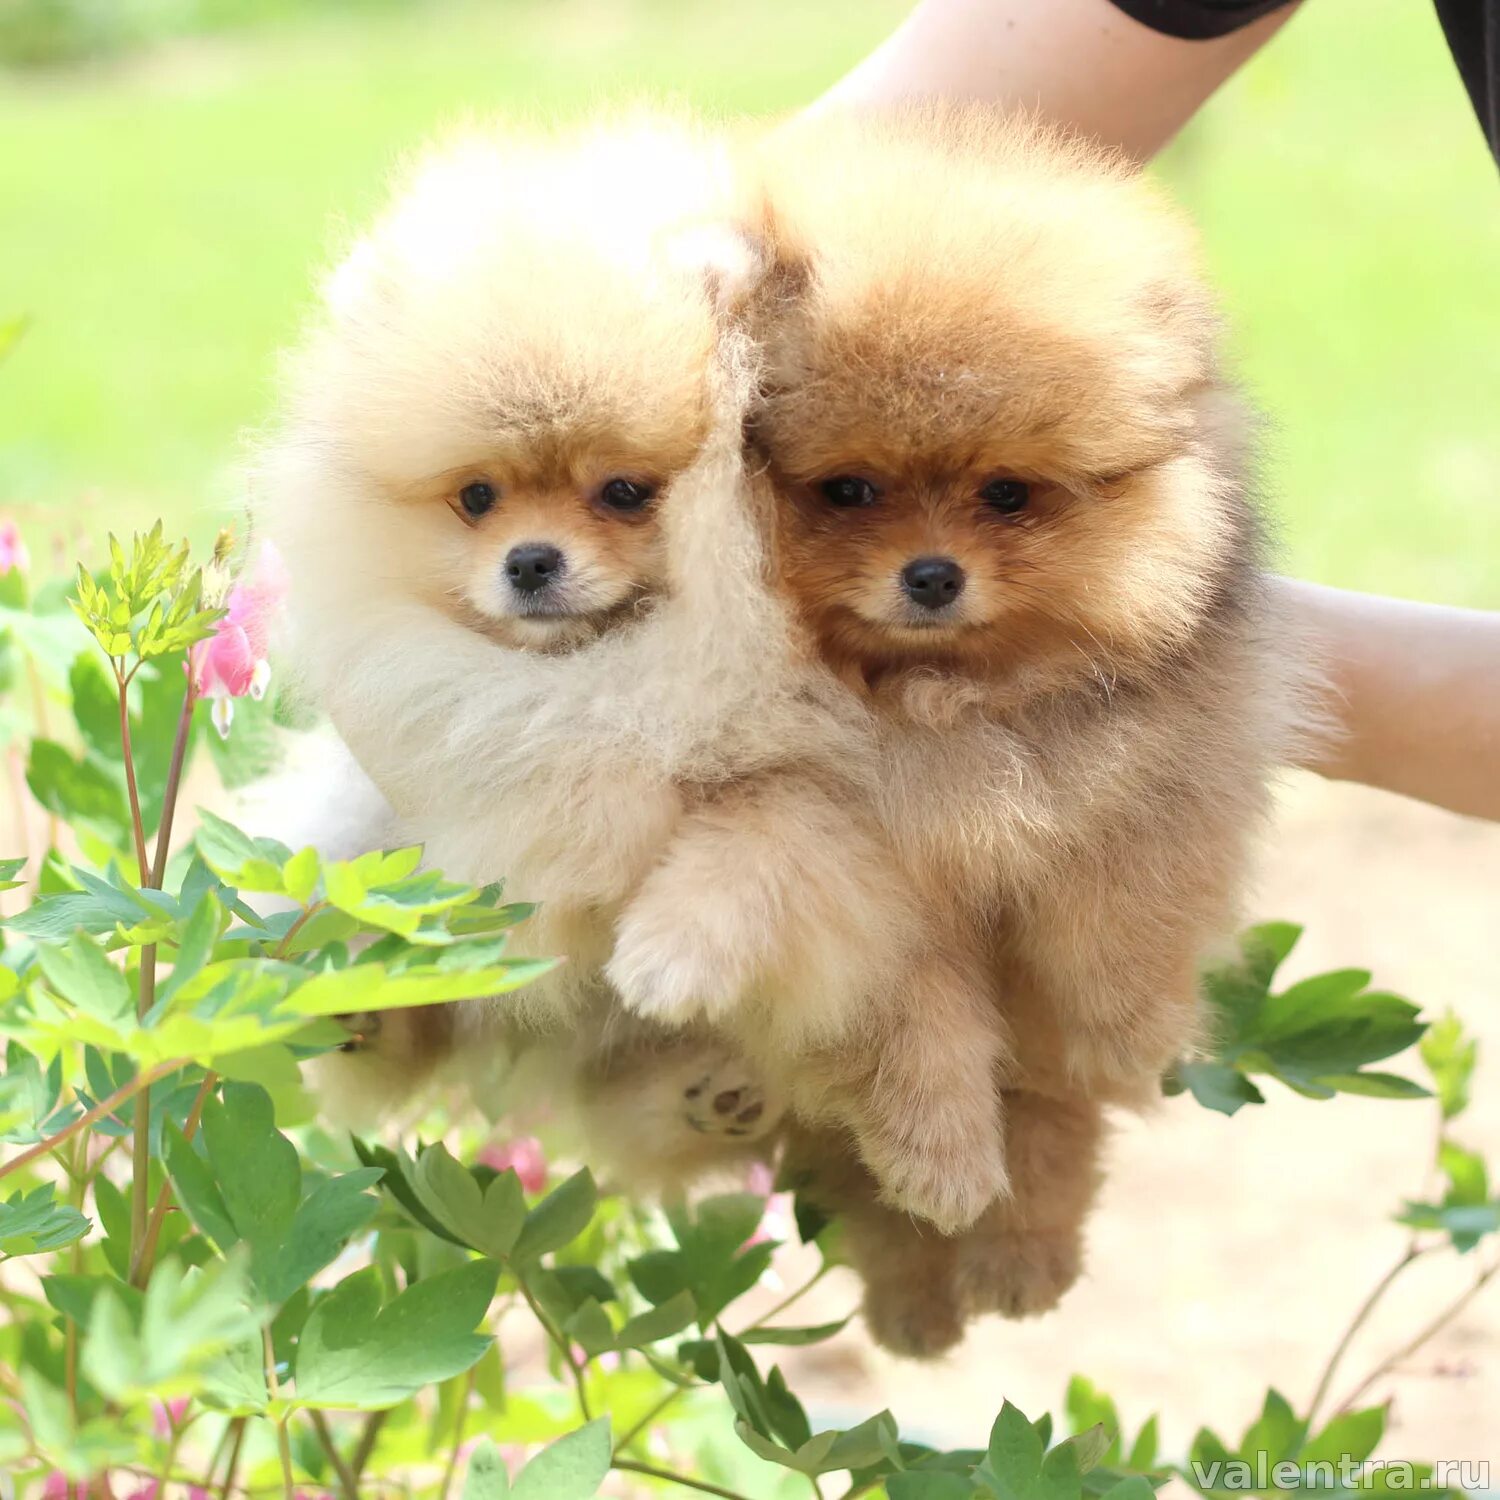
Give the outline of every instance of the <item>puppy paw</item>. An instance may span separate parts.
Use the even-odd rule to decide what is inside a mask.
[[[628,1010],[665,1024],[680,1025],[699,1018],[713,1019],[722,1016],[743,993],[748,977],[737,953],[713,923],[697,917],[690,911],[665,913],[639,901],[626,910],[617,930],[615,949],[604,971]]]
[[[955,1235],[971,1227],[996,1200],[1009,1194],[1009,1181],[1002,1149],[996,1132],[992,1128],[967,1139],[955,1134],[941,1139],[905,1135],[894,1138],[879,1130],[860,1137],[861,1154],[880,1185],[882,1202],[928,1222],[944,1235]]]
[[[862,1312],[871,1338],[884,1349],[903,1358],[934,1359],[955,1347],[963,1338],[965,1321],[950,1277],[910,1278],[900,1282],[882,1280],[867,1285]]]
[[[1078,1233],[1015,1230],[973,1236],[961,1246],[957,1277],[959,1304],[970,1313],[994,1312],[1013,1320],[1039,1315],[1054,1308],[1079,1277],[1083,1257]]]
[[[719,1135],[751,1141],[768,1136],[780,1122],[781,1110],[738,1059],[726,1058],[695,1079],[683,1091],[683,1118],[691,1130],[700,1135]]]

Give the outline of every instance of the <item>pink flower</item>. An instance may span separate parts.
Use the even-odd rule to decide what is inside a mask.
[[[279,554],[270,542],[263,542],[255,560],[229,592],[226,615],[214,626],[214,634],[192,647],[189,666],[196,694],[213,701],[212,719],[221,736],[228,735],[233,716],[233,700],[248,695],[258,699],[264,694],[270,675],[268,656],[273,627],[284,603],[287,587],[286,572]]]
[[[189,1397],[181,1397],[164,1402],[152,1400],[152,1421],[153,1429],[158,1436],[165,1437],[174,1429],[180,1425],[190,1401]]]
[[[29,551],[15,522],[7,521],[0,525],[0,577],[10,573],[13,569],[23,573],[29,571],[31,561]]]
[[[157,1500],[160,1492],[160,1482],[152,1479],[140,1488],[125,1497],[125,1500]]]
[[[788,1237],[791,1207],[791,1195],[774,1193],[774,1173],[767,1164],[756,1162],[751,1165],[747,1174],[746,1189],[749,1193],[766,1198],[765,1211],[753,1234],[747,1239],[742,1249],[773,1240],[783,1241]]]
[[[500,1172],[510,1169],[515,1171],[525,1192],[534,1195],[545,1189],[548,1175],[547,1161],[540,1141],[533,1136],[521,1136],[502,1142],[491,1143],[481,1150],[477,1159],[479,1163]]]
[[[40,1494],[40,1500],[66,1500],[70,1493],[70,1482],[60,1471],[54,1470],[45,1477]]]

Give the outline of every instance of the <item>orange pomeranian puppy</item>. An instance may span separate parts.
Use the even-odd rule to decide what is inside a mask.
[[[853,1253],[869,1284],[871,1322],[887,1344],[925,1354],[954,1341],[970,1313],[993,1309],[1017,1315],[1049,1307],[1078,1274],[1081,1227],[1095,1189],[1101,1107],[1153,1097],[1162,1071],[1195,1037],[1198,961],[1232,927],[1249,845],[1297,717],[1293,644],[1270,617],[1261,584],[1261,532],[1241,474],[1242,420],[1214,359],[1215,317],[1188,230],[1134,170],[1025,123],[977,112],[802,121],[772,136],[760,155],[770,262],[749,314],[764,366],[748,432],[776,494],[774,556],[778,584],[827,664],[871,707],[879,722],[882,821],[916,895],[950,913],[960,949],[983,947],[994,1004],[1010,1037],[996,1076],[1008,1101],[1004,1133],[1012,1190],[967,1236],[944,1241],[877,1206],[857,1165],[832,1170],[826,1139],[793,1146],[829,1202],[848,1211]]]
[[[579,1086],[602,1150],[661,1114],[666,1129],[697,1130],[706,1098],[732,1138],[768,1131],[786,1104],[808,1120],[848,1129],[888,1201],[951,1229],[971,1223],[1005,1186],[994,1122],[1000,1024],[941,904],[913,897],[881,824],[873,719],[811,654],[784,604],[768,587],[763,488],[745,470],[741,439],[755,362],[734,315],[759,270],[724,153],[692,130],[648,123],[556,139],[480,138],[435,156],[332,281],[329,317],[295,361],[287,420],[265,463],[263,521],[288,562],[300,661],[341,736],[396,813],[401,835],[456,878],[497,880],[541,909],[518,933],[530,954],[566,956],[565,966],[503,1003],[390,1022],[383,1042],[396,1067],[421,1050],[402,1027],[421,1026],[442,1050],[474,1057],[533,1033],[578,1038],[587,1058]],[[749,1102],[709,1053],[749,1059],[781,1100]],[[670,1107],[642,1098],[656,1058]]]

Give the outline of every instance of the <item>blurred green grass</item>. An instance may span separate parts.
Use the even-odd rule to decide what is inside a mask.
[[[105,66],[0,78],[1,315],[24,311],[34,323],[0,376],[0,507],[98,528],[128,526],[159,512],[201,536],[238,501],[240,437],[269,411],[278,348],[291,338],[341,223],[367,214],[393,161],[444,123],[497,112],[571,112],[642,92],[687,98],[728,114],[789,109],[812,97],[896,24],[906,0],[765,0],[751,8],[694,0],[469,0],[433,8],[311,15],[243,33],[191,39]],[[1265,483],[1284,525],[1288,567],[1325,581],[1456,602],[1500,605],[1500,186],[1429,8],[1415,0],[1313,0],[1277,42],[1215,100],[1163,166],[1200,221],[1229,307],[1232,364],[1267,414]]]

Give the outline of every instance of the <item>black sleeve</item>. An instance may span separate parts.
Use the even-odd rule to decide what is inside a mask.
[[[1117,8],[1158,32],[1186,39],[1201,40],[1225,35],[1291,3],[1291,0],[1112,0]]]
[[[1500,4],[1493,0],[1437,0],[1437,9],[1453,56],[1496,159],[1500,164]]]
[[[1500,0],[1436,0],[1436,7],[1447,41],[1496,161],[1500,165]],[[1225,35],[1291,3],[1291,0],[1111,0],[1119,10],[1160,33],[1191,40],[1201,40]]]

